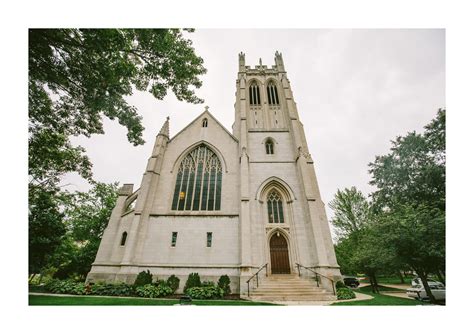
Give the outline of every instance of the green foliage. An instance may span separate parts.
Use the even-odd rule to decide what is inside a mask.
[[[145,271],[143,271],[138,274],[134,283],[135,286],[142,286],[150,284],[152,284],[153,277],[149,270]]]
[[[354,187],[348,189],[347,188],[342,191],[338,189],[336,194],[333,200],[329,202],[329,206],[334,212],[334,216],[331,220],[331,223],[334,227],[339,238],[343,238],[357,233],[365,226],[369,223],[371,219],[370,206],[367,200],[360,190]]]
[[[82,295],[86,293],[85,283],[79,282],[75,282],[71,280],[58,280],[54,279],[45,284],[45,289],[50,292],[61,294],[65,294]]]
[[[337,289],[337,299],[339,300],[343,300],[352,299],[356,298],[354,291],[353,292],[350,288],[344,287],[342,287]]]
[[[29,174],[33,183],[51,186],[56,185],[63,174],[69,172],[76,172],[88,179],[92,178],[91,164],[82,147],[74,147],[69,140],[69,136],[103,134],[103,118],[116,119],[128,129],[127,138],[134,145],[143,144],[141,119],[135,107],[128,104],[125,97],[131,95],[134,89],[150,92],[156,99],[163,99],[170,89],[178,99],[193,103],[203,102],[195,94],[193,89],[202,86],[199,76],[206,72],[202,59],[195,54],[190,40],[186,38],[180,29],[29,29],[29,83]]]
[[[198,273],[190,273],[186,282],[184,289],[184,293],[187,293],[188,289],[195,287],[201,287],[202,284],[201,283],[200,277]]]
[[[336,281],[336,285],[335,283],[336,289],[342,288],[346,288],[346,286],[343,281]]]
[[[137,295],[142,297],[151,298],[157,298],[166,296],[170,295],[174,292],[173,291],[170,287],[165,284],[161,284],[157,285],[153,284],[144,284],[146,285],[137,286],[135,289]]]
[[[172,292],[173,293],[177,292],[176,291],[179,287],[180,279],[174,275],[172,275],[167,279],[166,284],[171,288]]]
[[[228,295],[231,293],[230,282],[230,278],[227,276],[229,275],[221,275],[218,281],[218,287],[222,289],[224,293],[224,295]]]
[[[417,206],[407,205],[400,206],[395,210],[384,215],[380,221],[378,228],[379,232],[385,234],[384,247],[391,247],[394,251],[397,257],[420,275],[426,275],[435,272],[440,268],[444,268],[445,254],[445,212],[439,209],[421,204]]]
[[[29,242],[28,246],[29,250],[29,274],[39,273],[46,264],[50,257],[60,245],[66,230],[65,226],[62,222],[64,215],[60,210],[60,197],[56,190],[47,190],[41,187],[29,185],[29,207],[28,224]]]
[[[58,269],[53,277],[63,279],[74,277],[84,280],[87,274],[90,270],[97,253],[103,233],[108,223],[109,218],[115,205],[118,191],[118,183],[109,184],[93,182],[93,188],[87,192],[63,193],[62,199],[62,203],[64,214],[63,223],[66,227],[68,231],[64,237],[60,246],[56,250],[50,258],[49,265]]]
[[[201,287],[214,287],[217,285],[214,282],[210,281],[204,281],[201,283]]]
[[[224,290],[219,287],[213,286],[205,286],[201,287],[194,287],[188,288],[186,292],[191,298],[196,299],[205,299],[222,298],[224,295]]]
[[[383,156],[377,156],[374,162],[369,165],[372,176],[371,185],[375,185],[377,189],[372,195],[374,203],[379,210],[395,209],[400,204],[405,205],[409,204],[414,205],[423,204],[433,206],[445,211],[445,164],[446,160],[445,153],[445,110],[439,109],[435,119],[426,126],[423,135],[412,132],[403,137],[399,136],[392,143],[391,153]]]
[[[90,289],[88,294],[96,295],[111,296],[134,296],[135,291],[133,286],[125,283],[106,283],[98,282],[90,285]]]

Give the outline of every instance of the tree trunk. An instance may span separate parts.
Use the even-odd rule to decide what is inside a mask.
[[[445,282],[445,278],[442,273],[441,270],[438,269],[437,272],[437,276],[439,281],[445,285],[446,285]]]
[[[376,277],[375,273],[373,276],[374,286],[377,294],[380,294],[378,282],[376,278]]]
[[[427,280],[427,275],[422,271],[418,271],[417,269],[417,272],[422,282],[426,293],[429,298],[431,303],[436,304],[437,304],[437,302],[432,293]]]
[[[402,284],[405,284],[404,276],[402,272],[403,271],[398,271],[399,276],[400,280],[401,285]]]
[[[375,290],[373,279],[372,275],[369,274],[368,276],[369,276],[370,285],[373,293],[376,293]]]

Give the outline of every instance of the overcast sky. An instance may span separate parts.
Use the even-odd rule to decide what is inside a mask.
[[[145,146],[135,147],[127,141],[125,128],[112,121],[105,121],[105,135],[97,135],[90,138],[76,138],[72,141],[86,148],[93,165],[94,179],[103,182],[135,183],[135,190],[140,184],[147,160],[151,153],[155,137],[166,117],[170,116],[170,133],[172,137],[205,109],[207,104],[211,113],[230,131],[234,120],[235,84],[238,67],[238,52],[243,51],[246,55],[246,65],[255,66],[261,57],[263,64],[273,66],[275,50],[281,51],[301,120],[305,128],[309,149],[314,161],[322,198],[326,204],[332,199],[337,189],[356,186],[367,195],[373,190],[369,185],[368,163],[374,161],[375,156],[388,153],[391,139],[413,130],[420,131],[436,114],[437,109],[445,106],[445,33],[444,29],[424,30],[280,30],[200,30],[188,35],[192,40],[197,54],[202,57],[208,72],[202,77],[203,85],[196,93],[206,101],[200,106],[178,101],[172,94],[160,102],[147,93],[138,92],[128,99],[143,117]],[[68,175],[63,181],[72,190],[86,190],[89,186],[76,175]],[[328,210],[329,218],[333,214]]]

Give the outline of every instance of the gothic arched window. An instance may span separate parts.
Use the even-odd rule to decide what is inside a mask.
[[[270,139],[269,139],[265,142],[266,154],[274,154],[274,148],[273,141]]]
[[[280,195],[276,190],[272,190],[268,196],[267,201],[268,215],[269,219],[269,223],[284,223],[283,206],[282,199]]]
[[[221,194],[222,172],[221,162],[217,156],[208,146],[201,144],[190,152],[182,161],[178,170],[175,187],[172,205],[172,210],[185,211],[183,210],[200,211],[198,210],[209,211],[220,210],[221,204]]]
[[[269,105],[279,105],[279,100],[277,88],[274,82],[272,81],[270,81],[267,85],[267,96]]]
[[[261,104],[260,97],[260,93],[259,88],[256,82],[254,82],[256,81],[252,82],[249,88],[249,97],[250,105],[259,105]]]
[[[120,244],[122,246],[124,246],[127,238],[127,232],[123,232]]]
[[[202,122],[202,127],[207,127],[208,126],[208,122],[207,118],[204,118]]]

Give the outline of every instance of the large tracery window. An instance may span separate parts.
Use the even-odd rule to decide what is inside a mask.
[[[215,153],[205,145],[201,144],[189,153],[182,161],[178,171],[173,199],[172,206],[172,210],[185,211],[183,210],[200,211],[198,210],[209,211],[220,210],[221,204],[221,194],[222,172],[221,162]]]
[[[250,105],[254,106],[255,105],[259,105],[261,104],[260,99],[260,93],[259,88],[256,82],[254,82],[250,85],[249,90],[249,97]]]
[[[272,81],[270,81],[267,86],[267,96],[269,105],[279,105],[279,100],[277,88],[274,82]]]
[[[269,223],[284,223],[283,206],[282,200],[280,195],[277,191],[273,190],[272,190],[268,196],[267,201],[268,215],[269,219]]]

